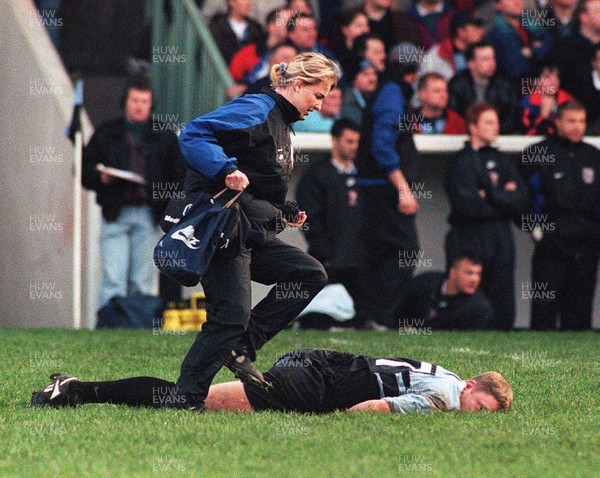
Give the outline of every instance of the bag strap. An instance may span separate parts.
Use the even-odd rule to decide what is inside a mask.
[[[228,208],[236,201],[238,197],[242,194],[243,190],[237,193],[234,197],[223,206],[223,208]],[[213,199],[217,199],[220,196],[225,192],[229,190],[229,188],[225,188],[213,196]]]
[[[243,192],[243,191],[244,190],[240,191],[229,201],[224,205],[224,208],[229,208],[238,198]]]
[[[227,188],[226,188],[222,190],[218,193],[213,196],[213,199],[216,199],[220,196],[229,189]]]

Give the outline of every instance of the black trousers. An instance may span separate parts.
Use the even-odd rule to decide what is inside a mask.
[[[380,398],[380,390],[376,379],[366,359],[352,354],[326,349],[303,349],[289,352],[280,358],[264,376],[272,385],[268,390],[251,384],[243,384],[250,404],[255,411],[267,410],[324,413],[328,413],[337,410],[344,410],[364,401]]]
[[[510,222],[506,220],[473,225],[453,225],[446,238],[446,255],[448,263],[460,251],[470,251],[478,255],[482,261],[483,271],[480,287],[491,303],[494,310],[495,318],[493,323],[489,325],[489,329],[502,330],[512,330],[515,316],[515,300],[514,277],[515,247]]]
[[[273,237],[263,245],[243,250],[241,254],[234,258],[215,256],[201,282],[206,296],[207,310],[207,320],[184,359],[177,384],[179,391],[191,405],[205,400],[211,382],[232,350],[243,346],[251,359],[255,359],[255,352],[292,321],[327,283],[327,276],[323,267],[318,261],[299,249]],[[262,284],[274,286],[267,296],[251,310],[251,280]]]
[[[360,230],[361,246],[358,256],[364,269],[364,279],[362,289],[362,302],[364,314],[382,325],[394,328],[398,327],[398,318],[395,313],[403,290],[411,279],[413,271],[420,261],[427,260],[420,256],[414,216],[401,215],[397,209],[399,197],[396,189],[391,185],[362,187],[359,196],[361,226]]]
[[[593,297],[596,285],[598,264],[600,249],[600,242],[597,237],[585,238],[566,238],[548,234],[536,245],[532,261],[532,281],[535,288],[531,295],[531,330],[556,330],[557,320],[560,316],[560,330],[582,330],[591,328],[592,322]]]

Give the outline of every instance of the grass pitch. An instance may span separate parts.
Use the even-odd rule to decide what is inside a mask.
[[[515,393],[513,408],[507,413],[404,415],[350,414],[312,415],[272,413],[245,414],[226,412],[196,415],[185,411],[141,409],[112,405],[87,405],[74,409],[26,409],[31,391],[47,385],[49,373],[57,371],[73,374],[83,380],[106,380],[146,374],[176,381],[181,361],[195,335],[162,335],[155,331],[84,331],[0,329],[0,444],[0,477],[82,476],[99,477],[329,477],[581,477],[597,476],[600,469],[600,335],[596,333],[472,333],[434,332],[429,335],[363,332],[325,333],[283,331],[260,351],[257,365],[264,371],[282,354],[297,347],[324,347],[371,355],[414,358],[438,363],[465,378],[489,370],[499,370],[511,383]],[[215,382],[232,380],[231,373],[222,369]]]

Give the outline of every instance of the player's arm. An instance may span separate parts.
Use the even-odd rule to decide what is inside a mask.
[[[381,399],[377,400],[370,400],[359,403],[346,410],[349,412],[366,411],[371,411],[385,413],[390,413],[390,408],[388,404],[385,399]]]
[[[408,393],[397,397],[387,397],[381,400],[386,402],[389,408],[392,413],[403,413],[403,414],[415,412],[426,413],[434,411],[444,411],[446,408],[445,402],[439,397],[435,396],[430,396],[412,393]]]

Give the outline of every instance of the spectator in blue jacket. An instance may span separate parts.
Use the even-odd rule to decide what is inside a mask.
[[[547,29],[539,25],[539,17],[535,15],[524,15],[524,0],[495,0],[496,16],[494,26],[488,36],[488,40],[493,46],[495,51],[498,71],[510,78],[517,80],[526,76],[531,72],[532,67],[544,60],[550,52],[552,45],[551,37]]]

